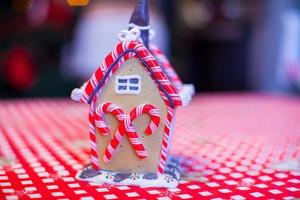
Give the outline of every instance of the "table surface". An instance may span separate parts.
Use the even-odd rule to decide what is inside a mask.
[[[78,181],[74,178],[76,171],[89,163],[89,152],[87,115],[88,111],[88,106],[65,99],[42,99],[4,100],[0,101],[0,199],[128,199],[158,199],[162,200],[171,199],[293,199],[300,196],[300,99],[295,97],[287,97],[258,94],[222,94],[218,95],[199,95],[195,97],[190,106],[178,109],[174,134],[172,143],[171,154],[182,156],[184,163],[184,175],[177,189],[144,188],[121,186],[99,185]]]

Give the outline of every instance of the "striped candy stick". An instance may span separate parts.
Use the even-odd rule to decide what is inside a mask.
[[[91,105],[89,109],[89,131],[90,139],[91,155],[91,159],[92,167],[95,169],[99,169],[99,165],[97,151],[97,145],[96,141],[95,128],[94,115],[95,97],[94,99],[91,103]]]
[[[164,129],[164,135],[161,150],[161,154],[158,169],[157,173],[160,174],[162,174],[164,171],[166,163],[166,161],[169,151],[168,153],[169,143],[169,138],[171,133],[172,135],[171,125],[174,114],[174,110],[169,107],[168,106],[167,112],[167,116]]]
[[[145,131],[147,134],[151,134],[156,131],[160,121],[160,116],[158,110],[153,106],[149,104],[143,104],[138,106],[131,111],[129,115],[129,118],[125,119],[123,124],[121,124],[120,129],[123,129],[122,130],[126,129],[127,136],[130,142],[135,150],[137,154],[140,158],[144,158],[148,156],[147,152],[144,147],[144,146],[140,141],[137,134],[134,129],[132,125],[132,123],[136,118],[142,114],[146,113],[150,115],[151,119],[150,123],[146,129]]]
[[[95,110],[94,118],[96,127],[99,129],[100,133],[104,134],[102,135],[106,135],[108,134],[110,130],[106,124],[103,119],[103,113],[112,113],[117,118],[119,122],[121,122],[125,116],[121,116],[125,114],[123,110],[123,109],[114,104],[110,103],[106,103],[99,105]]]
[[[144,158],[148,156],[143,144],[140,142],[137,134],[134,130],[132,124],[132,123],[136,118],[142,114],[146,113],[150,115],[151,119],[151,121],[145,131],[147,134],[151,134],[156,131],[158,126],[160,122],[160,116],[158,110],[153,106],[149,104],[143,104],[138,106],[131,111],[129,116],[125,118],[123,122],[119,127],[117,131],[106,150],[105,155],[106,159],[104,160],[107,162],[109,161],[114,151],[121,141],[123,134],[120,133],[126,133],[128,138],[131,144],[140,158]]]
[[[160,115],[158,109],[157,109],[153,106],[150,104],[141,104],[133,109],[130,113],[130,119],[131,123],[139,116],[142,114],[149,114],[151,119],[150,123],[147,127],[145,131],[145,133],[149,134],[149,135],[156,131],[160,122]]]
[[[94,113],[96,113],[94,117],[94,122],[100,133],[104,135],[108,135],[108,134],[110,130],[105,123],[102,116],[100,115],[99,110]]]
[[[133,148],[138,156],[142,159],[148,156],[144,146],[139,139],[138,135],[132,126],[132,122],[129,115],[127,115],[122,124],[121,123],[117,131],[117,132],[124,133],[126,133],[128,139]],[[110,144],[112,144],[116,141],[121,142],[116,139],[116,140],[113,138]],[[118,137],[117,133],[115,136]]]
[[[136,153],[141,159],[147,157],[147,154],[144,145],[140,142],[137,134],[133,128],[131,124],[131,121],[129,116],[127,115],[125,115],[125,117],[122,122],[121,122],[115,135],[114,136],[106,149],[104,156],[104,160],[106,163],[109,162],[118,145],[119,145],[122,140],[122,139],[126,132],[128,139]]]
[[[114,115],[121,125],[126,117],[126,115],[123,110],[123,109],[116,105],[111,103],[105,103],[100,105],[95,109],[95,124],[99,130],[104,134],[102,135],[107,135],[110,130],[109,129],[103,119],[103,114],[106,113],[110,113]],[[121,132],[117,131],[114,136],[112,140],[106,149],[105,153],[103,158],[104,162],[108,162],[113,154],[116,148],[121,141],[125,131]]]
[[[120,144],[126,132],[126,129],[123,124],[124,124],[124,121],[129,117],[125,114],[120,117],[122,117],[122,121],[120,121],[120,124],[117,130],[109,144],[106,149],[103,158],[104,162],[107,163],[111,160],[111,158],[119,144]]]
[[[134,146],[134,147],[138,154],[141,158],[144,158],[148,156],[147,152],[140,141],[139,142],[138,137],[137,135],[131,136],[135,133],[133,127],[132,122],[138,117],[142,114],[149,114],[151,120],[145,131],[145,133],[149,134],[149,135],[156,131],[160,122],[160,118],[159,111],[153,106],[149,104],[141,104],[133,109],[130,113],[129,115],[130,119],[130,127],[127,131],[127,134],[129,139]]]
[[[156,46],[152,44],[150,45],[150,49],[154,56],[156,58],[160,65],[161,66],[159,70],[163,70],[165,74],[169,79],[176,89],[178,91],[180,91],[182,88],[183,84],[181,80],[176,72],[168,59],[157,46]]]
[[[122,108],[121,108],[114,104],[110,103],[106,103],[99,105],[95,110],[95,122],[96,126],[98,125],[99,130],[103,132],[104,135],[108,135],[109,129],[105,123],[102,117],[104,113],[112,113],[118,120],[120,124],[118,129],[108,146],[105,151],[103,159],[105,163],[109,162],[117,147],[120,143],[121,142],[123,137],[126,132],[130,131],[131,134],[128,135],[129,140],[134,148],[136,152],[139,157],[144,158],[145,156],[145,149],[144,147],[138,139],[137,133],[133,130],[132,131],[130,127],[131,123],[129,118],[125,113]]]

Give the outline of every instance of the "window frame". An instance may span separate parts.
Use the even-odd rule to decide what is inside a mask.
[[[118,94],[128,94],[139,95],[141,92],[141,76],[137,75],[126,75],[122,76],[118,75],[115,78],[115,93]],[[138,83],[130,83],[130,79],[138,79]],[[126,83],[120,83],[119,80],[122,79],[127,80]],[[126,86],[126,89],[124,89],[120,90],[119,87],[120,86]],[[130,90],[130,87],[136,87],[139,89],[135,90]]]

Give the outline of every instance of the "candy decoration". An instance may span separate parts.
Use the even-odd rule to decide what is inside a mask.
[[[119,127],[117,131],[117,132],[124,133],[126,132],[128,138],[131,144],[135,150],[138,156],[142,159],[147,157],[148,155],[146,151],[144,146],[139,139],[137,134],[133,128],[132,126],[132,122],[129,116],[127,116]],[[119,135],[116,134],[114,138],[112,139],[111,143],[115,141],[119,142],[115,144],[117,146],[120,142],[117,138]],[[115,138],[116,136],[116,140],[114,140]]]
[[[167,111],[167,118],[165,124],[164,131],[164,135],[161,150],[161,155],[158,168],[158,173],[161,174],[164,172],[165,164],[166,166],[166,161],[169,149],[169,142],[171,126],[172,121],[174,113],[173,114],[174,110],[170,108],[168,108]]]
[[[106,149],[103,159],[106,163],[109,162],[118,145],[120,144],[125,133],[131,133],[126,135],[135,150],[137,154],[140,158],[144,158],[148,155],[147,154],[143,145],[139,140],[138,137],[137,133],[132,129],[130,120],[123,110],[123,109],[116,105],[111,103],[105,103],[100,105],[96,108],[94,117],[95,123],[95,124],[99,130],[103,135],[107,135],[109,131],[109,129],[103,120],[103,114],[106,113],[110,113],[114,115],[116,117],[120,124],[118,129],[115,134],[113,138]]]
[[[156,45],[151,44],[150,46],[150,50],[157,59],[163,70],[167,76],[168,78],[173,84],[177,91],[179,91],[182,89],[183,85],[182,81],[181,80],[174,69],[169,61],[166,57]]]
[[[143,158],[147,157],[148,155],[144,147],[140,141],[138,140],[138,136],[133,128],[132,123],[136,118],[142,114],[149,114],[151,119],[150,123],[146,129],[145,132],[150,135],[151,134],[156,131],[160,121],[160,117],[159,112],[155,107],[149,104],[141,104],[132,110],[129,115],[128,118],[125,119],[123,124],[121,124],[118,130],[118,132],[126,131],[129,140],[140,157]],[[118,135],[114,135],[116,136],[116,140],[113,139],[110,144],[117,140]]]
[[[122,108],[121,108],[114,104],[110,103],[106,103],[98,106],[95,111],[95,123],[96,127],[100,130],[98,131],[104,135],[107,135],[109,132],[110,131],[103,119],[102,115],[104,114],[102,113],[110,113],[114,115],[121,124],[126,117],[126,116]]]
[[[149,104],[143,104],[138,106],[131,111],[129,115],[126,115],[123,110],[118,106],[114,104],[110,103],[105,103],[98,106],[95,110],[94,118],[95,124],[99,130],[103,135],[108,135],[109,129],[105,123],[103,119],[103,113],[110,113],[114,115],[118,120],[120,124],[114,136],[105,151],[103,159],[105,163],[109,162],[116,149],[121,142],[124,135],[126,134],[130,142],[137,154],[140,158],[144,158],[148,156],[143,144],[140,141],[137,134],[133,128],[132,123],[136,118],[142,114],[146,113],[150,115],[151,120],[148,126],[145,131],[147,134],[151,134],[156,131],[160,121],[160,117],[159,112],[155,107]]]
[[[98,155],[97,150],[97,146],[96,135],[94,119],[95,118],[94,115],[95,103],[96,97],[91,103],[91,105],[89,109],[89,131],[90,141],[91,155],[91,159],[92,167],[95,169],[99,169]],[[96,98],[98,96],[97,94]]]
[[[145,132],[150,135],[151,134],[156,131],[160,122],[160,115],[158,110],[153,106],[149,104],[142,104],[134,108],[130,113],[130,121],[133,122],[136,118],[142,114],[149,114],[151,119],[151,121],[147,128],[146,128]]]
[[[128,117],[125,113],[123,109],[116,105],[111,103],[105,103],[98,106],[95,111],[95,124],[99,130],[102,134],[107,135],[109,131],[109,129],[103,120],[103,114],[106,113],[110,113],[116,117],[120,124],[118,129],[115,134],[113,138],[106,149],[103,159],[105,163],[109,162],[118,145],[120,144],[124,135],[130,128],[130,124],[131,124]],[[145,149],[141,142],[138,139],[138,138],[137,134],[133,131],[131,131],[131,135],[127,135],[129,140],[131,143],[137,154],[140,158],[142,158],[146,157],[145,154]]]
[[[119,40],[124,42],[125,41],[138,41],[136,40],[140,39],[141,31],[137,28],[132,28],[132,29],[128,31],[129,30],[121,30],[119,34],[118,35]]]

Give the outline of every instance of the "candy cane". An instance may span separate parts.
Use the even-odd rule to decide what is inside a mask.
[[[104,103],[97,107],[95,111],[95,123],[97,127],[101,132],[103,135],[107,135],[109,131],[109,129],[105,123],[103,119],[103,113],[112,113],[118,120],[120,124],[118,129],[115,134],[105,151],[103,159],[105,163],[109,162],[117,147],[120,143],[125,133],[129,133],[127,135],[130,142],[137,154],[140,158],[145,158],[147,155],[144,147],[142,143],[139,141],[137,133],[133,130],[131,126],[131,122],[129,116],[124,113],[123,109],[111,103]]]
[[[95,111],[95,124],[99,130],[99,132],[103,134],[103,135],[107,135],[108,134],[110,130],[106,124],[103,119],[103,113],[112,113],[117,119],[120,123],[126,118],[126,114],[124,113],[123,109],[114,104],[110,103],[104,103],[97,107]]]
[[[143,144],[142,143],[139,139],[138,135],[137,134],[132,126],[132,122],[129,115],[127,117],[119,127],[118,130],[120,132],[125,130],[127,136],[129,141],[139,157],[142,159],[148,156],[148,155]]]
[[[144,158],[148,156],[147,152],[144,147],[142,143],[139,141],[138,136],[134,130],[132,124],[133,121],[139,116],[144,113],[146,113],[150,115],[151,119],[151,121],[145,131],[147,134],[151,134],[156,131],[160,121],[160,117],[159,112],[155,107],[149,104],[142,104],[133,109],[128,116],[119,127],[117,132],[121,132],[125,130],[127,133],[128,138],[133,147],[140,158]],[[112,146],[117,146],[120,142],[117,137],[119,136],[116,133],[105,153],[105,155],[111,156],[109,147]],[[114,142],[118,142],[117,144]]]
[[[132,128],[132,123],[136,118],[142,114],[146,113],[150,115],[151,120],[145,131],[149,135],[156,131],[158,127],[160,121],[160,117],[159,112],[155,107],[149,104],[141,104],[133,109],[130,113],[129,115],[130,119],[130,124]],[[139,151],[140,155],[142,155],[145,157],[149,156],[148,155],[147,151],[143,148],[142,149],[142,144],[139,140],[135,140],[130,142],[133,144],[135,144],[135,148]],[[128,130],[128,135],[134,134],[134,130],[133,128]]]
[[[151,119],[150,123],[147,127],[145,131],[149,135],[156,131],[160,122],[160,115],[158,110],[153,106],[149,104],[142,104],[134,108],[130,113],[130,121],[132,122],[140,115],[146,113],[150,115]]]
[[[99,130],[103,135],[107,135],[110,131],[103,119],[103,114],[106,113],[111,113],[116,117],[120,124],[122,124],[124,120],[128,116],[124,113],[123,109],[114,104],[110,103],[105,103],[98,106],[95,111],[95,124]],[[112,140],[106,149],[103,159],[106,163],[110,160],[118,145],[121,141],[125,131],[123,130],[119,133],[119,129],[115,134]]]
[[[160,121],[160,118],[158,110],[153,106],[149,104],[142,104],[133,109],[130,113],[128,119],[126,119],[124,125],[129,128],[127,128],[127,133],[129,140],[133,146],[137,153],[141,158],[144,158],[148,156],[148,154],[143,145],[138,138],[134,129],[132,125],[132,123],[136,118],[142,114],[146,113],[150,115],[151,119],[151,121],[145,131],[148,134],[152,134],[157,128]]]

